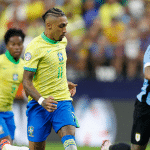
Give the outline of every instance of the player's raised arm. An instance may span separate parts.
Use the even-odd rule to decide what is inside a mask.
[[[27,94],[28,95],[29,95],[36,101],[46,109],[47,111],[52,112],[57,109],[57,105],[54,105],[56,104],[59,102],[54,101],[54,97],[50,96],[48,98],[44,99],[36,89],[33,84],[32,81],[32,80],[34,76],[35,72],[28,71],[24,70],[23,79],[23,85],[24,89]],[[54,104],[52,103],[56,103]]]

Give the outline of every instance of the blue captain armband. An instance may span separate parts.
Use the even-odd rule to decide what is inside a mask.
[[[36,72],[37,69],[36,68],[32,68],[24,67],[24,70],[34,72]]]

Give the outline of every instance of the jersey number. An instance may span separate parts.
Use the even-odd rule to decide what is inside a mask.
[[[58,67],[58,78],[62,78],[63,71],[63,67]]]
[[[16,85],[12,85],[12,89],[11,93],[14,93],[16,89]]]

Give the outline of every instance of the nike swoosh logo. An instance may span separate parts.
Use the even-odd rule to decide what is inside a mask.
[[[48,54],[51,50],[47,50]]]

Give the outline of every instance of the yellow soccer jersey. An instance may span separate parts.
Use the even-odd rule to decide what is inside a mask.
[[[72,100],[68,87],[67,79],[66,74],[66,59],[67,61],[66,51],[67,39],[63,37],[63,40],[59,42],[54,41],[46,37],[44,33],[42,33],[42,34],[34,39],[29,43],[25,52],[25,63],[24,70],[35,72],[35,75],[33,81],[33,85],[42,96],[42,97],[46,98],[50,96],[53,96],[56,101],[68,100]],[[29,101],[33,98],[29,96]]]
[[[21,59],[20,59],[16,62],[10,54],[9,51],[6,51],[6,53],[1,55],[0,56],[0,110],[1,112],[10,111],[12,110],[12,107],[13,101],[15,97],[19,86],[23,79],[23,71],[24,61]]]

